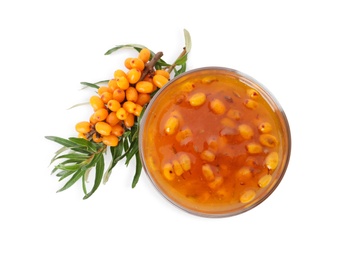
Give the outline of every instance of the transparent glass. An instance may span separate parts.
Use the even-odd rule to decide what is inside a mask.
[[[218,67],[206,67],[189,71],[175,78],[158,91],[149,104],[141,120],[139,139],[140,154],[144,170],[155,187],[166,199],[181,209],[193,214],[205,217],[228,217],[250,210],[269,197],[279,184],[287,169],[291,151],[291,134],[287,118],[281,106],[271,93],[261,84],[251,77],[233,69]],[[172,117],[178,124],[169,127],[167,121]],[[198,101],[196,93],[202,93]],[[185,153],[187,158],[185,162]]]

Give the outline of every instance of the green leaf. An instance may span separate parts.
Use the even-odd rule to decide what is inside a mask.
[[[76,143],[66,139],[54,136],[45,136],[46,139],[53,141],[62,145],[66,147],[76,147],[77,145]]]
[[[113,48],[109,49],[104,55],[108,55],[120,49],[125,48],[133,48],[138,49],[147,48],[143,45],[139,44],[126,44],[124,45],[118,45]],[[152,54],[152,51],[151,52]]]
[[[88,199],[98,188],[100,184],[103,177],[105,164],[104,161],[104,157],[102,153],[101,152],[98,161],[97,159],[95,174],[95,179],[93,187],[91,191],[85,195],[83,199]]]
[[[85,168],[79,168],[74,174],[70,180],[60,189],[56,192],[60,192],[65,190],[72,186],[75,182],[79,180],[85,172],[86,171]]]
[[[122,156],[123,151],[124,147],[124,139],[121,139],[116,147],[111,147],[110,149],[112,157],[110,164],[106,172],[105,173],[103,181],[104,185],[108,180],[112,172],[112,170],[116,165]]]
[[[79,103],[68,108],[68,110],[75,108],[80,106],[89,105],[89,102],[82,102],[84,103]]]
[[[100,145],[98,145],[90,141],[83,138],[70,137],[69,140],[81,146],[83,146],[87,148],[88,149],[89,149],[94,152],[97,152],[100,147]]]
[[[184,30],[184,34],[185,44],[186,54],[188,54],[191,50],[192,45],[190,33],[185,29]]]
[[[99,88],[99,86],[93,83],[85,82],[80,82],[80,84],[85,86],[97,89]]]
[[[90,157],[89,156],[81,154],[75,153],[68,153],[70,154],[66,154],[56,157],[56,159],[59,159],[66,158],[78,161],[82,160],[86,160]]]
[[[184,65],[186,63],[187,59],[187,54],[184,55],[178,59],[177,60],[175,63],[177,64],[175,65]]]
[[[142,170],[142,163],[141,161],[139,152],[138,151],[135,155],[136,159],[136,168],[134,177],[132,183],[132,188],[136,188],[135,187],[137,184],[139,180]]]

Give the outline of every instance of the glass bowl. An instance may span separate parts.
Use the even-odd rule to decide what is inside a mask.
[[[269,197],[279,184],[287,169],[291,151],[291,136],[288,121],[282,108],[270,92],[253,78],[233,69],[218,67],[206,67],[188,71],[170,81],[156,93],[148,105],[140,123],[139,142],[140,157],[145,171],[156,188],[166,199],[181,209],[193,214],[205,217],[223,217],[236,215],[250,210]]]

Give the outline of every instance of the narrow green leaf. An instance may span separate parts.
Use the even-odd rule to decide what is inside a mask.
[[[184,34],[185,44],[186,54],[190,52],[191,50],[192,44],[191,40],[191,36],[189,32],[185,29],[184,30]]]
[[[80,106],[89,105],[89,102],[82,102],[84,103],[79,103],[68,108],[67,110],[69,110]]]
[[[65,190],[72,186],[75,182],[79,180],[85,172],[85,168],[79,168],[74,174],[70,180],[60,189],[56,192],[60,192]]]
[[[76,171],[82,167],[84,165],[79,164],[67,165],[61,164],[59,164],[54,167],[61,170],[73,171]]]
[[[85,195],[83,199],[88,199],[98,188],[100,184],[103,177],[105,164],[104,162],[104,158],[103,154],[100,154],[100,156],[96,164],[95,177],[95,179],[93,187],[91,191]]]
[[[83,138],[70,137],[69,140],[81,146],[83,146],[89,149],[94,152],[97,152],[100,147],[100,146],[90,141]]]
[[[108,55],[120,49],[125,48],[138,48],[142,49],[143,48],[147,48],[143,45],[137,44],[127,44],[123,45],[118,45],[113,48],[109,49],[104,55]]]
[[[70,154],[66,154],[56,157],[56,159],[63,159],[63,158],[75,160],[79,161],[82,160],[86,160],[90,157],[89,156],[81,154],[75,153],[68,153]]]
[[[134,177],[132,183],[132,188],[136,188],[135,187],[139,180],[142,170],[142,163],[141,161],[139,152],[138,151],[135,155],[136,161],[136,168]]]
[[[53,141],[62,145],[66,147],[73,147],[77,146],[76,143],[66,139],[54,136],[45,136],[46,139]]]
[[[99,88],[99,86],[93,83],[85,82],[80,82],[80,84],[85,86],[97,89]]]
[[[183,55],[182,57],[178,58],[176,62],[175,61],[176,65],[184,65],[186,63],[187,59],[187,54]]]
[[[57,177],[60,177],[58,181],[61,181],[66,178],[75,173],[77,171],[61,171]]]
[[[100,84],[106,84],[111,80],[103,80],[101,81],[100,81],[93,83],[97,85]]]

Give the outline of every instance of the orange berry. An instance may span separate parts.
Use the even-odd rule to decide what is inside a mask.
[[[121,124],[117,124],[113,126],[112,127],[111,133],[119,137],[123,135],[125,131],[122,125]]]
[[[109,92],[110,88],[109,90],[109,87],[106,86],[102,86],[98,88],[97,92],[100,97],[101,95],[101,94],[105,92]]]
[[[145,81],[141,81],[136,84],[136,90],[140,93],[152,93],[154,88],[153,84],[151,82]]]
[[[108,114],[108,110],[105,108],[101,108],[94,112],[94,115],[93,113],[95,120],[97,120],[99,122],[105,120],[107,118]]]
[[[145,67],[144,63],[141,59],[137,58],[131,58],[130,60],[130,64],[131,68],[134,68],[140,70],[138,71],[143,71],[144,67]]]
[[[105,121],[110,125],[113,126],[119,123],[121,121],[117,118],[116,113],[117,112],[110,112],[108,116]]]
[[[108,92],[113,92],[114,89],[117,88],[117,83],[115,79],[111,79],[110,81],[109,79],[108,86],[108,87],[110,91]]]
[[[91,128],[91,123],[86,121],[82,121],[82,122],[77,123],[75,127],[75,128],[78,133],[85,134],[89,132],[90,132]]]
[[[170,75],[168,71],[164,70],[156,70],[155,73],[155,75],[161,75],[168,79],[169,80],[170,79]]]
[[[124,66],[128,69],[132,69],[131,64],[131,62],[132,58],[130,57],[128,58],[126,58],[124,62]]]
[[[109,92],[103,92],[100,97],[101,97],[101,98],[104,103],[104,104],[108,103],[108,101],[112,99],[113,94]]]
[[[129,87],[126,91],[126,100],[129,101],[136,102],[138,98],[138,93],[136,89],[137,88],[131,87]]]
[[[135,119],[134,114],[130,113],[129,113],[127,117],[127,118],[124,119],[124,123],[127,128],[129,128],[133,126],[135,122]]]
[[[127,101],[123,103],[122,107],[129,113],[134,113],[134,112],[136,108],[136,104],[134,102],[130,101]]]
[[[150,101],[151,97],[150,94],[146,93],[138,93],[138,97],[136,101],[137,104],[142,106],[146,104]]]
[[[123,70],[119,69],[115,71],[114,74],[114,78],[116,79],[123,76],[126,76],[126,74]]]
[[[116,78],[116,82],[118,87],[123,90],[126,90],[129,86],[129,82],[127,78],[128,77],[122,76],[118,78]]]
[[[141,113],[143,109],[143,107],[141,105],[137,104],[136,103],[136,107],[133,113],[134,115],[138,117],[138,115],[139,117]]]
[[[138,58],[140,59],[145,63],[149,61],[150,57],[151,54],[149,49],[145,48],[143,48],[139,53]]]
[[[82,133],[78,133],[78,138],[80,138],[87,139],[86,134]]]
[[[162,75],[155,75],[153,78],[153,84],[159,88],[163,87],[168,81],[168,79]]]
[[[92,136],[92,140],[96,143],[98,143],[102,142],[102,138],[98,133],[94,133]]]
[[[125,91],[117,87],[114,91],[113,94],[113,99],[116,100],[121,103],[122,102],[125,100]]]
[[[110,109],[112,111],[117,111],[121,106],[120,102],[116,101],[118,100],[113,99],[111,101],[110,99],[108,103],[107,104],[108,109]]]
[[[104,122],[97,122],[95,126],[96,131],[100,134],[100,135],[105,136],[109,135],[111,132],[112,128],[108,123]]]
[[[121,120],[127,119],[125,118],[128,116],[128,112],[122,107],[118,109],[116,113],[117,118]]]
[[[127,78],[130,84],[134,84],[137,83],[141,76],[141,71],[139,69],[135,68],[131,69],[127,72]]]
[[[95,111],[101,108],[104,108],[105,107],[104,103],[100,97],[98,96],[91,96],[89,101],[90,103],[90,104]]]
[[[95,116],[94,113],[90,116],[90,120],[89,120],[92,125],[95,125],[98,121]]]
[[[111,134],[107,136],[104,136],[103,139],[104,140],[102,140],[105,145],[110,146],[117,146],[119,141],[118,137],[115,135]]]

